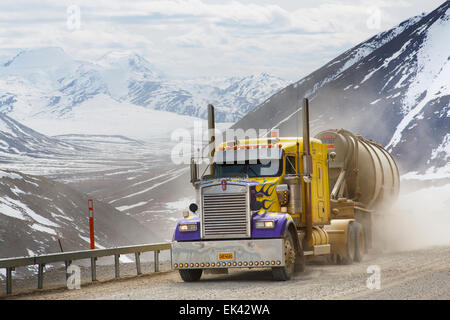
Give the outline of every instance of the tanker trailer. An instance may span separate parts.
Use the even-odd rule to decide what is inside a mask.
[[[400,183],[398,167],[390,154],[379,144],[343,129],[337,130],[333,129],[320,132],[315,137],[327,145],[328,155],[329,155],[328,172],[330,192],[331,221],[339,224],[339,219],[354,219],[362,225],[365,233],[363,245],[365,249],[372,247],[373,237],[373,219],[375,215],[382,215],[398,196]],[[327,225],[326,229],[331,228]]]

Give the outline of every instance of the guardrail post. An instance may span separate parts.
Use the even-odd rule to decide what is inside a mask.
[[[115,277],[117,280],[120,276],[120,269],[119,260],[120,256],[121,255],[117,254],[115,256]]]
[[[6,294],[11,294],[12,292],[12,270],[14,270],[13,266],[8,268],[6,268]]]
[[[154,253],[154,264],[155,272],[159,272],[159,256],[160,250],[155,250]]]
[[[38,273],[38,289],[42,289],[43,288],[43,284],[44,270],[45,264],[39,264]]]
[[[91,273],[92,281],[96,281],[97,280],[96,277],[96,263],[97,257],[91,257]]]
[[[66,281],[68,280],[69,276],[68,272],[68,268],[72,263],[72,261],[68,260],[70,261],[65,261],[64,264],[65,262],[66,272]]]
[[[141,253],[140,252],[136,252],[135,254],[135,258],[137,271],[137,275],[140,275],[141,274],[141,270],[140,255]]]

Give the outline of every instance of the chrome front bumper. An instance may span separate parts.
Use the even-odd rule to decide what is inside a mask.
[[[283,240],[281,239],[259,239],[257,240],[235,240],[213,241],[175,242],[172,243],[172,269],[198,269],[221,268],[244,268],[285,266]]]

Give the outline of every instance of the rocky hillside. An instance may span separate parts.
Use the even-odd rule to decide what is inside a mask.
[[[59,252],[60,248],[57,239],[61,238],[61,243],[65,251],[89,249],[88,196],[73,189],[65,184],[53,181],[42,177],[29,175],[7,170],[0,170],[0,257],[23,256]],[[131,217],[100,201],[94,200],[95,232],[96,246],[100,248],[134,244],[155,242],[155,236],[148,230]]]
[[[43,157],[63,155],[70,155],[88,149],[57,139],[46,136],[20,123],[4,114],[0,114],[0,158],[4,161],[14,159],[21,156],[36,157]]]

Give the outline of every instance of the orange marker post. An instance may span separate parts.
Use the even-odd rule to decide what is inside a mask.
[[[93,205],[93,201],[92,199],[88,199],[89,215],[89,219],[90,237],[90,247],[91,249],[95,249],[94,227],[94,216]]]

